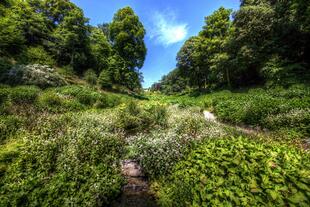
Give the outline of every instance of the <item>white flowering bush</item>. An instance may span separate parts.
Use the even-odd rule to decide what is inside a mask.
[[[129,147],[128,146],[131,158],[138,160],[147,174],[152,178],[157,178],[161,176],[167,175],[176,163],[185,156],[192,146],[199,143],[203,140],[212,137],[220,137],[226,134],[224,129],[219,124],[208,122],[204,119],[201,113],[196,109],[180,109],[175,106],[168,107],[167,115],[168,119],[168,128],[164,128],[153,130],[148,133],[140,133],[130,137],[127,140]]]
[[[12,68],[2,75],[1,80],[1,82],[12,85],[34,85],[38,86],[42,88],[62,86],[67,84],[65,80],[52,68],[50,66],[44,65],[35,64],[31,65],[16,65],[12,67]]]

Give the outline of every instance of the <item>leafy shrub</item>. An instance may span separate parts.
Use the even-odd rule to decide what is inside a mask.
[[[106,70],[102,70],[102,71],[99,76],[98,80],[98,84],[101,88],[105,89],[103,88],[111,88],[112,86],[112,82],[110,72]]]
[[[25,49],[19,57],[19,62],[22,64],[37,64],[53,66],[55,65],[55,61],[52,57],[52,56],[47,53],[45,49],[41,46],[36,46],[38,47],[29,47]]]
[[[117,95],[110,93],[102,93],[93,88],[75,85],[66,86],[50,89],[44,92],[39,98],[39,105],[44,108],[48,109],[51,111],[61,112],[62,111],[74,111],[86,109],[94,107],[100,109],[109,107],[113,107],[118,105],[122,102],[124,102],[125,96]]]
[[[310,134],[310,109],[294,109],[284,114],[272,115],[268,116],[263,120],[265,121],[264,125],[268,126],[268,128],[275,130],[281,128],[293,129],[298,129],[299,133],[303,134],[304,138],[305,137]]]
[[[0,143],[7,139],[9,136],[14,135],[17,131],[22,125],[23,124],[23,120],[21,120],[21,118],[14,116],[0,116]]]
[[[154,104],[149,104],[148,106],[144,106],[144,109],[149,113],[150,117],[150,118],[156,125],[164,127],[165,126],[167,126],[167,119],[168,115],[167,114],[167,110],[166,106],[158,103]]]
[[[117,119],[117,125],[121,128],[127,131],[131,132],[143,130],[145,127],[149,126],[150,119],[149,118],[145,113],[135,102],[132,101],[127,104],[123,104],[119,110],[118,116]]]
[[[9,91],[8,93],[8,88],[6,88],[0,87],[0,104],[3,104],[8,98],[8,97]]]
[[[119,164],[124,152],[122,135],[110,133],[104,125],[97,117],[94,121],[91,117],[84,117],[82,113],[75,116],[70,115],[64,116],[55,116],[39,121],[38,126],[42,126],[37,131],[32,134],[26,134],[22,136],[25,141],[24,147],[14,165],[9,168],[1,181],[0,194],[0,206],[31,206],[36,205],[43,206],[47,205],[56,206],[107,206],[120,192],[123,181],[119,168]]]
[[[94,70],[90,69],[88,70],[84,73],[84,78],[88,84],[93,85],[91,86],[96,85],[97,81],[97,75]]]
[[[193,116],[191,117],[187,117],[187,119],[182,119],[182,121],[178,123],[178,124],[176,128],[177,132],[181,134],[186,134],[190,136],[197,137],[201,132],[203,128],[204,127],[206,126],[206,122],[203,116]]]
[[[3,144],[5,145],[0,145],[0,180],[7,170],[9,165],[16,159],[19,154],[20,149],[22,145],[23,144],[17,141],[10,141],[10,142]]]
[[[74,85],[70,85],[72,86],[67,86],[59,88],[56,88],[56,91],[61,94],[66,96],[70,96],[77,99],[81,104],[92,106],[94,103],[104,95],[100,93],[93,89],[86,87]]]
[[[303,85],[294,85],[287,89],[279,87],[266,90],[262,89],[249,90],[247,93],[226,93],[221,92],[196,98],[196,105],[200,105],[199,101],[203,100],[205,105],[204,106],[214,111],[218,118],[224,121],[237,124],[243,123],[244,124],[258,126],[273,130],[278,130],[282,128],[292,127],[292,129],[296,131],[301,130],[307,133],[303,133],[307,138],[308,131],[305,129],[309,122],[307,116],[310,104],[310,87]],[[299,118],[293,115],[295,111],[303,111],[306,113]]]
[[[39,94],[41,90],[38,88],[34,86],[19,86],[17,87],[16,87],[8,89],[9,97],[10,101],[11,101],[16,104],[34,103],[39,95]]]
[[[185,160],[178,163],[174,169],[172,175],[163,181],[159,193],[159,202],[164,206],[216,206],[220,205],[227,206],[309,206],[309,192],[310,158],[309,153],[284,145],[259,143],[245,138],[232,138],[228,139],[210,139],[204,144],[191,152]]]
[[[166,130],[155,130],[157,131],[152,131],[148,134],[140,133],[134,136],[130,137],[130,148],[131,157],[137,160],[143,168],[146,174],[151,178],[157,178],[164,175],[167,175],[173,167],[184,155],[186,150],[190,143],[190,137],[185,135],[181,135],[172,130],[164,131]]]
[[[291,63],[283,60],[278,56],[272,56],[265,64],[261,71],[263,75],[267,81],[267,85],[269,86],[278,85],[288,86],[297,83],[304,82],[309,80],[309,78],[307,74],[307,69],[306,65],[298,63]]]
[[[163,106],[159,105],[155,105],[149,106],[144,108],[137,105],[137,103],[133,101],[129,101],[129,103],[127,104],[122,105],[119,110],[117,123],[119,127],[129,132],[135,132],[143,130],[146,130],[152,127],[153,128],[159,126],[165,126],[166,124],[166,110]]]
[[[59,86],[66,85],[66,81],[52,68],[49,68],[51,67],[44,65],[35,64],[31,65],[16,65],[9,70],[9,71],[2,75],[1,80],[3,82],[7,84],[14,85],[35,85],[43,88],[50,87],[54,87]]]
[[[76,111],[86,109],[84,108],[86,107],[76,100],[69,97],[66,97],[60,94],[59,94],[52,90],[47,90],[49,91],[45,91],[38,99],[38,105],[43,108],[53,112],[59,112],[72,111]]]

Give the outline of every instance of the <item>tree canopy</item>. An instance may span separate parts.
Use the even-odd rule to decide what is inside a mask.
[[[281,1],[255,0],[242,0],[240,10],[233,12],[230,9],[220,8],[210,15],[205,18],[205,24],[197,36],[191,37],[184,43],[177,56],[177,67],[178,73],[171,72],[168,76],[172,75],[182,76],[184,81],[181,85],[185,85],[194,89],[234,88],[256,84],[266,84],[268,85],[279,84],[286,86],[293,83],[310,80],[309,62],[310,20],[310,2],[305,0]],[[173,88],[174,83],[169,87],[170,82],[166,80],[167,76],[164,76],[158,84],[161,85],[160,89],[167,88]],[[176,79],[171,77],[169,79]]]
[[[51,65],[57,67],[67,67],[72,68],[78,75],[83,74],[86,70],[91,69],[98,75],[105,69],[104,75],[111,74],[108,80],[112,80],[108,85],[118,84],[133,90],[141,88],[141,83],[142,79],[141,74],[138,70],[143,66],[146,53],[146,49],[144,41],[145,30],[138,17],[130,7],[126,7],[117,11],[111,23],[104,23],[96,27],[88,25],[89,20],[84,15],[83,11],[73,3],[67,0],[33,0],[25,1],[17,0],[13,1],[9,0],[5,0],[0,2],[0,55],[5,58],[13,60],[18,64],[37,63]]]

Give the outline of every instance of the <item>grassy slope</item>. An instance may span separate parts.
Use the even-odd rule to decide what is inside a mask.
[[[170,190],[175,190],[177,180],[175,175],[179,173],[179,169],[174,167],[185,164],[178,162],[193,159],[201,164],[200,158],[196,157],[192,158],[190,154],[206,142],[213,144],[215,138],[228,139],[232,136],[245,136],[242,132],[224,125],[205,122],[199,108],[205,108],[216,113],[221,120],[236,124],[243,123],[264,126],[265,120],[269,120],[270,116],[279,118],[276,126],[285,126],[283,130],[291,132],[296,137],[306,137],[308,132],[309,88],[299,86],[288,90],[278,89],[263,91],[262,89],[252,90],[246,93],[233,93],[226,91],[196,97],[182,96],[165,96],[158,94],[152,94],[148,96],[150,100],[142,100],[136,99],[131,96],[101,91],[87,86],[84,84],[74,85],[42,90],[33,86],[5,87],[0,88],[1,111],[0,122],[1,133],[0,158],[0,182],[3,186],[0,194],[2,205],[25,205],[38,202],[42,205],[47,202],[52,202],[56,205],[71,202],[76,204],[91,205],[107,204],[117,196],[120,191],[123,180],[119,171],[119,159],[130,158],[137,159],[144,168],[153,182],[162,205],[172,202],[185,192]],[[252,136],[277,151],[277,144],[271,138]],[[289,125],[283,123],[283,116],[286,112],[300,110],[299,116],[289,115]],[[309,173],[308,166],[309,162],[305,159],[304,172]],[[295,156],[295,151],[290,155],[290,159],[304,152],[298,150]],[[282,141],[283,150],[291,150]],[[272,198],[262,196],[262,198],[272,203]],[[193,202],[188,197],[184,197],[184,202]],[[285,160],[281,165],[291,164],[289,160]],[[169,106],[177,102],[182,107]],[[191,175],[183,174],[188,176],[180,179],[192,179]],[[257,176],[257,172],[249,171],[252,176]],[[194,202],[203,201],[207,197],[203,197]],[[286,180],[284,185],[290,185],[291,181]],[[192,168],[196,169],[197,165],[193,162]],[[259,150],[251,147],[254,153]],[[188,196],[193,197],[198,195],[191,194]],[[295,164],[292,169],[298,169]],[[302,194],[308,190],[302,189]],[[293,162],[301,163],[298,159]],[[186,106],[200,106],[195,108]],[[246,147],[248,141],[244,139]],[[236,144],[233,139],[231,145]],[[228,163],[233,161],[227,158]],[[253,198],[248,194],[248,199]],[[97,173],[101,179],[97,179]],[[131,103],[136,100],[137,104]]]
[[[258,126],[261,128],[265,128],[271,131],[277,131],[282,132],[293,138],[300,137],[305,138],[309,138],[310,132],[310,87],[303,85],[295,85],[288,89],[276,88],[266,90],[262,89],[254,89],[244,92],[237,92],[223,91],[194,97],[188,96],[164,96],[160,94],[151,94],[149,98],[152,100],[157,100],[168,103],[177,104],[181,106],[198,106],[208,110],[214,112],[219,119],[225,122],[236,124],[244,124],[250,126]]]

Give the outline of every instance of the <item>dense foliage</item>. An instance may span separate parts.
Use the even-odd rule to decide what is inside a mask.
[[[34,133],[23,135],[24,143],[18,159],[8,170],[5,177],[1,181],[1,188],[0,199],[1,206],[29,206],[36,205],[69,206],[73,205],[94,206],[100,206],[108,204],[111,200],[117,196],[120,191],[123,181],[118,167],[124,152],[124,146],[122,136],[109,131],[105,123],[105,117],[94,116],[86,114],[79,114],[73,115],[70,114],[59,117],[42,117],[38,122],[38,127]]]
[[[90,68],[94,70],[97,76],[103,71],[110,76],[109,81],[110,85],[115,84],[124,86],[131,90],[136,90],[141,89],[142,74],[137,70],[142,67],[145,59],[146,51],[144,43],[144,38],[145,32],[142,24],[131,8],[127,7],[119,10],[116,14],[111,24],[105,24],[105,27],[100,26],[96,27],[90,26],[82,10],[73,3],[67,0],[35,0],[25,1],[15,0],[2,3],[0,3],[0,9],[1,13],[0,20],[0,78],[4,66],[1,64],[5,61],[9,64],[17,64],[15,67],[24,67],[18,64],[36,64],[47,65],[54,67],[71,67],[79,75]],[[1,79],[9,79],[5,77]]]
[[[276,144],[265,144],[243,138],[227,138],[223,139],[210,139],[204,144],[193,150],[185,160],[178,163],[173,170],[172,174],[162,181],[162,187],[159,193],[159,201],[162,206],[216,206],[220,205],[229,206],[308,206],[310,201],[309,194],[310,191],[309,186],[310,158],[309,154],[284,145],[280,146]]]
[[[285,86],[310,80],[309,69],[309,38],[310,40],[309,14],[310,2],[305,0],[281,1],[253,0],[255,1],[242,1],[240,9],[232,13],[231,10],[220,8],[211,15],[205,18],[205,25],[199,35],[188,39],[180,50],[177,56],[177,69],[173,70],[169,75],[163,77],[161,81],[153,86],[152,89],[160,90],[167,94],[180,92],[189,87],[196,89],[211,89],[225,87],[227,88],[267,83],[269,85],[278,85],[280,84]]]

